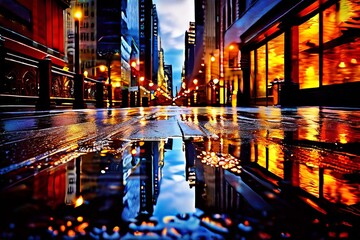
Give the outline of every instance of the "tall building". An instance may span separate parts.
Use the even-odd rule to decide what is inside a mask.
[[[167,83],[166,86],[167,84],[167,90],[171,97],[175,96],[174,95],[173,88],[173,80],[172,65],[164,64],[164,76],[165,74],[164,78]]]
[[[196,56],[194,66],[194,71],[198,84],[198,94],[199,92],[198,100],[203,105],[216,105],[221,103],[219,90],[222,85],[223,87],[223,80],[220,65],[221,57],[221,8],[222,0],[202,0],[195,2],[195,26],[196,30],[195,41],[195,54]]]
[[[122,50],[121,25],[122,17],[121,4],[121,0],[116,0],[112,1],[97,1],[97,34],[96,38],[97,44],[97,51],[98,59],[101,59],[103,64],[109,61],[107,65],[111,64],[110,65],[111,69],[111,82],[114,87],[121,87],[124,82],[121,70],[122,66]]]
[[[164,70],[165,66],[164,54],[164,50],[161,48],[160,47],[159,54],[159,65],[157,75],[157,84],[158,88],[162,89],[162,90],[167,92],[167,81],[165,81],[165,74]],[[161,41],[160,42],[161,44]]]
[[[160,60],[161,43],[160,40],[160,29],[158,16],[156,6],[157,5],[153,4],[152,13],[152,22],[153,20],[152,27],[152,54],[152,64],[153,62],[152,69],[152,80],[154,84],[158,84],[158,76]]]
[[[71,24],[73,21],[74,13],[77,11],[81,11],[82,15],[80,21],[80,44],[80,62],[81,72],[87,71],[90,77],[95,75],[97,69],[95,67],[97,63],[97,38],[96,40],[97,32],[97,1],[77,1],[71,0],[71,9],[67,9],[69,10],[72,17],[66,20],[70,22],[68,30],[66,29],[68,33],[68,43],[71,47],[71,51],[68,52],[69,60],[69,68],[74,72],[74,51],[73,51],[75,31]]]
[[[152,15],[153,5],[152,0],[139,0],[139,13],[140,39],[139,43],[140,43],[139,47],[140,51],[140,69],[139,67],[140,76],[144,78],[143,85],[148,87],[149,82],[152,82],[153,70],[153,65],[152,61],[153,57],[153,50],[152,37],[153,29],[152,31],[153,21]]]
[[[192,84],[194,64],[195,54],[194,55],[195,47],[195,22],[190,22],[189,24],[189,28],[185,33],[185,39],[184,62],[185,76],[185,80],[187,88],[188,88],[193,85]]]

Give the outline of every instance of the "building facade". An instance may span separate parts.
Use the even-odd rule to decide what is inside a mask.
[[[359,106],[360,72],[359,60],[360,20],[360,5],[357,1],[347,0],[331,1],[298,1],[286,3],[282,1],[233,1],[225,1],[223,10],[225,14],[223,20],[225,32],[224,37],[224,57],[227,61],[227,67],[235,69],[234,73],[227,76],[230,82],[238,82],[239,91],[237,104],[266,105],[326,105]],[[241,75],[237,70],[241,68]]]
[[[164,80],[166,81],[167,91],[172,99],[173,95],[174,97],[173,88],[173,80],[172,65],[166,64],[164,64]]]
[[[34,0],[30,1],[11,1],[1,1],[0,6],[0,96],[1,107],[21,105],[24,106],[46,103],[46,106],[40,107],[50,107],[50,98],[54,101],[63,98],[69,98],[73,97],[73,74],[68,74],[63,69],[67,64],[67,57],[65,45],[66,21],[66,11],[70,6],[70,1],[55,0],[45,1]],[[50,73],[52,76],[51,80],[49,77]]]
[[[150,88],[149,83],[157,83],[159,72],[164,71],[163,64],[159,67],[161,44],[159,33],[159,22],[154,3],[147,1],[129,1],[125,0],[109,1],[86,0],[66,1],[62,0],[40,1],[10,1],[1,1],[0,18],[0,83],[1,87],[0,91],[1,105],[5,107],[24,105],[31,107],[39,103],[47,103],[41,109],[48,109],[64,105],[69,106],[77,102],[77,108],[86,107],[93,103],[96,107],[112,106],[127,106],[130,98],[134,101],[133,106],[140,106],[140,100],[144,99],[146,104],[150,99]],[[79,11],[82,18],[76,18]],[[164,59],[164,51],[160,59]]]

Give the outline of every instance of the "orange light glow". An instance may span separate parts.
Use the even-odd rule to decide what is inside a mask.
[[[82,12],[81,11],[77,11],[74,13],[74,17],[78,20],[80,20],[82,17]]]
[[[73,230],[69,230],[67,235],[71,238],[74,238],[76,235],[75,231]]]
[[[142,75],[139,79],[140,81],[144,81],[145,79],[144,75],[143,77]]]
[[[142,236],[144,234],[142,232],[136,231],[134,232],[134,236]]]
[[[85,222],[81,224],[75,228],[76,231],[83,235],[87,234],[86,233],[85,229],[89,226],[89,224]]]
[[[104,65],[100,65],[99,68],[101,72],[104,72],[106,70],[106,66]]]
[[[338,67],[343,68],[347,67],[346,66],[345,62],[341,61],[338,66]]]
[[[75,207],[81,206],[84,202],[84,200],[82,196],[81,196],[76,200],[75,205]]]
[[[60,231],[63,232],[67,229],[66,228],[65,225],[61,225],[60,227]]]

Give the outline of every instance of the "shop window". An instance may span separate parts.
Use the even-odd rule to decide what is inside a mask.
[[[315,88],[319,87],[319,16],[318,14],[299,26],[299,85],[300,89],[311,88]]]
[[[257,49],[257,55],[256,64],[257,64],[256,71],[256,97],[266,97],[266,92],[267,88],[266,83],[266,45],[264,45]]]
[[[255,51],[251,51],[250,54],[250,85],[250,97],[253,98],[256,96],[255,93],[255,87],[254,89],[255,83]]]
[[[269,82],[283,80],[284,78],[284,34],[281,34],[281,35],[272,40],[271,39],[268,43],[268,76]]]
[[[358,49],[360,49],[360,33],[358,28],[360,24],[359,17],[360,19],[360,5],[350,1],[342,0],[341,1],[331,6],[323,12],[324,25],[323,32],[324,45],[323,62],[323,85],[340,84],[348,82],[360,81],[360,67],[359,63],[360,59],[360,53]]]
[[[273,104],[280,104],[280,93],[282,86],[284,82],[284,34],[282,34],[277,37],[273,39],[268,42],[268,96],[273,96]]]

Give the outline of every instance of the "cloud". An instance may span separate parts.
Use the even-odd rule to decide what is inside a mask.
[[[160,27],[160,34],[162,42],[162,47],[165,53],[165,63],[172,65],[173,70],[174,90],[176,85],[180,86],[181,78],[181,74],[182,68],[184,61],[184,52],[185,42],[184,44],[185,31],[187,31],[189,27],[189,22],[194,21],[194,0],[154,0],[153,3],[155,3],[159,19]]]

